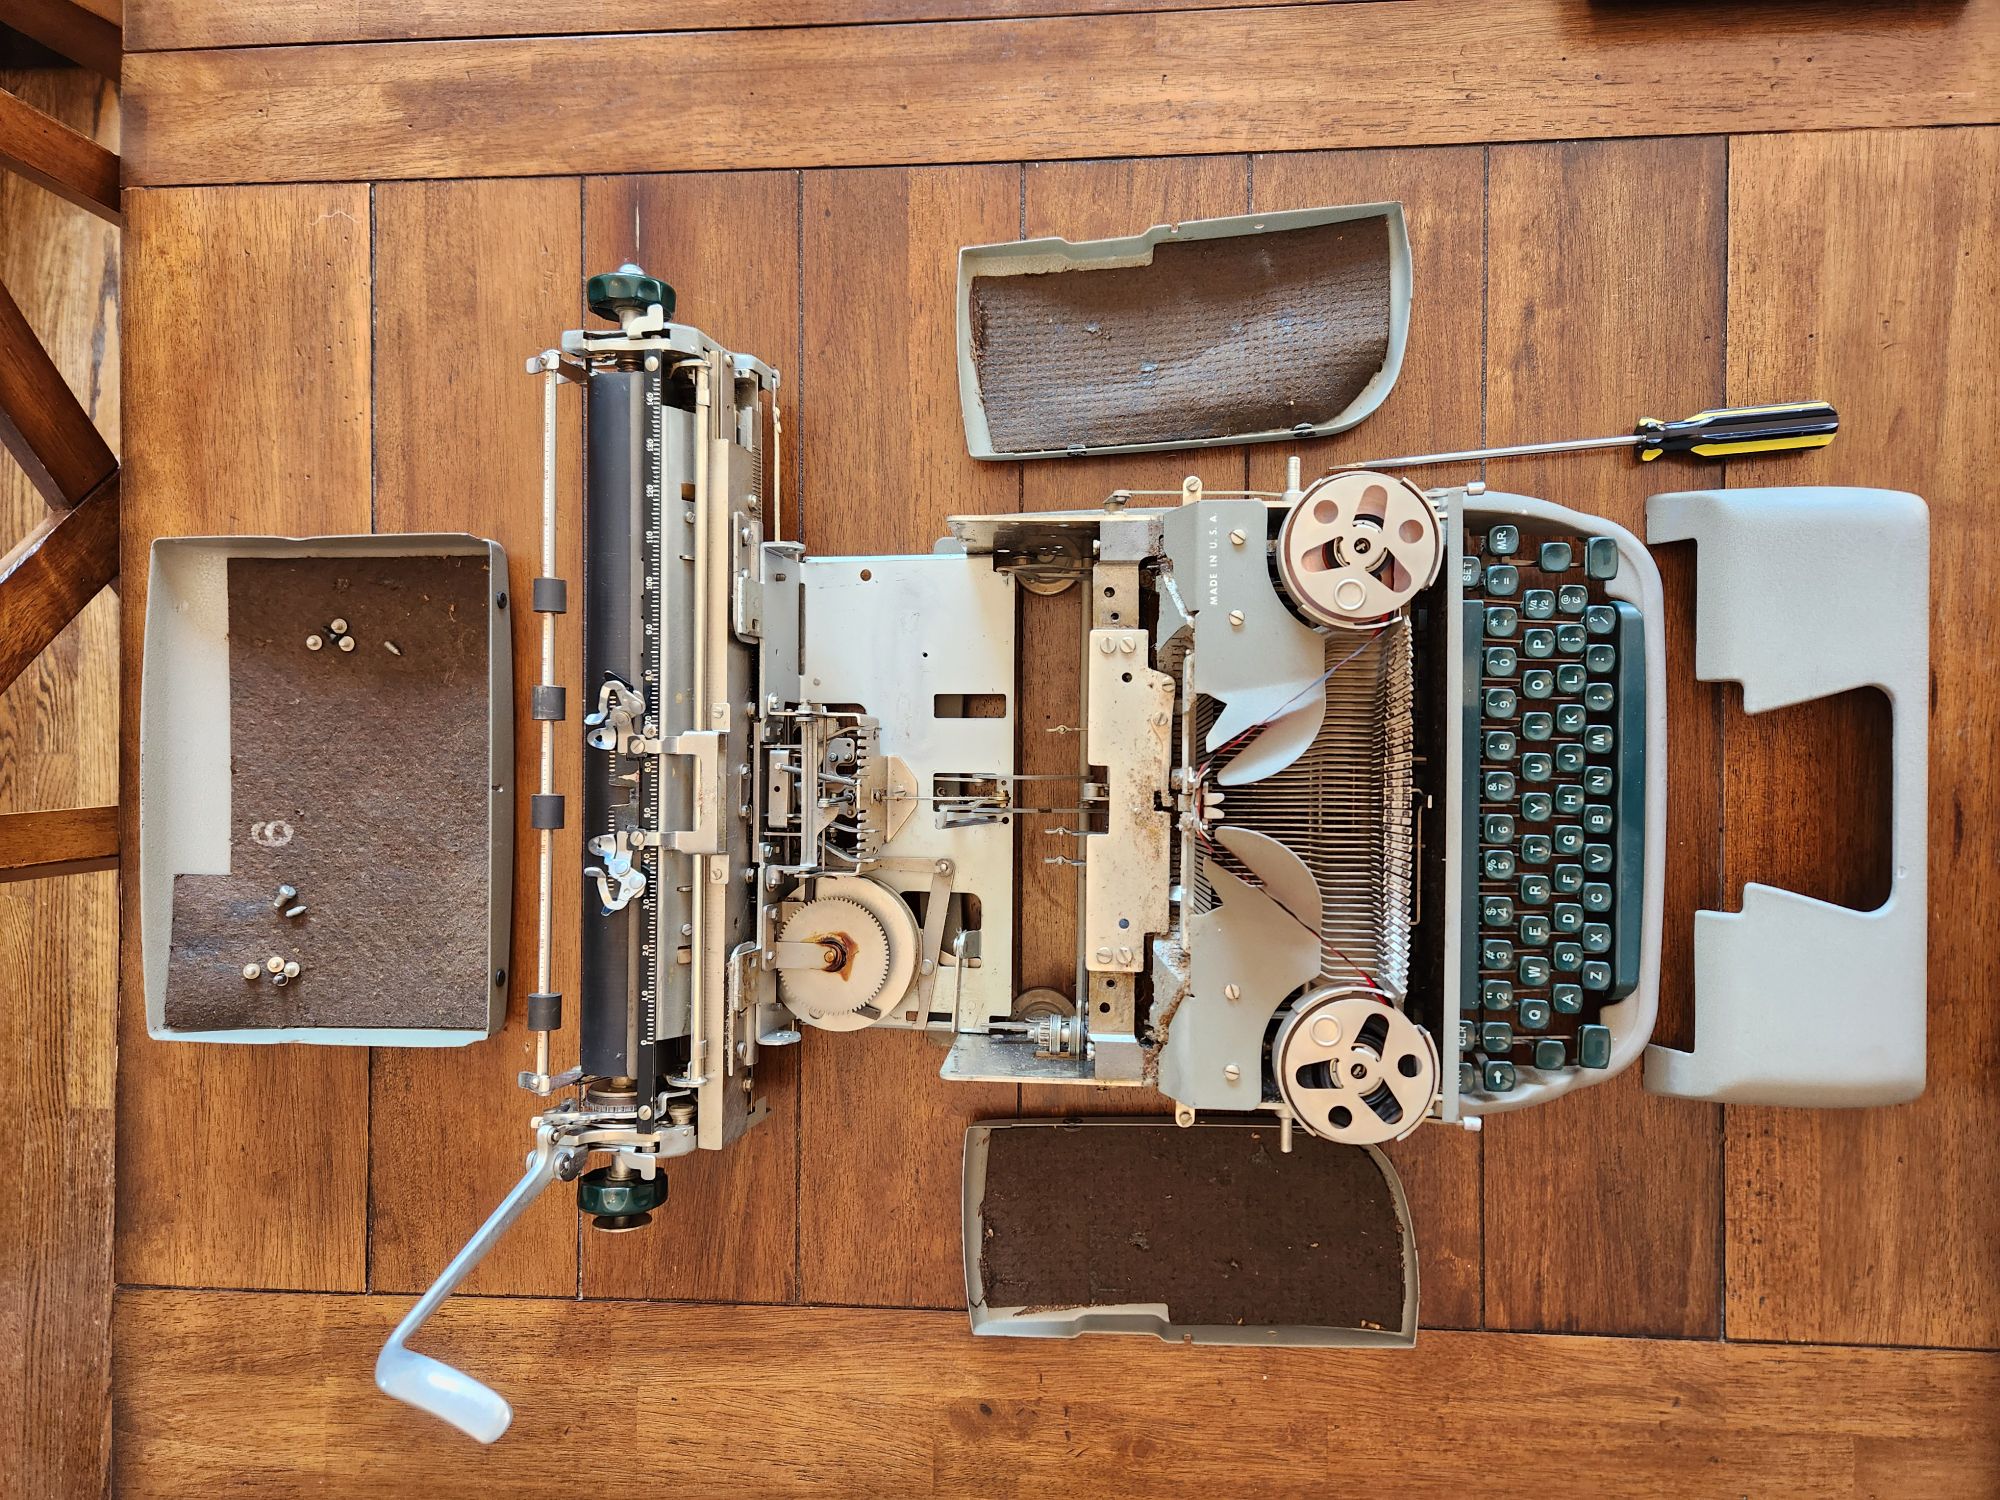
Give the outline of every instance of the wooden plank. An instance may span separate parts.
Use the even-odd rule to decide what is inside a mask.
[[[0,89],[0,166],[20,173],[43,188],[116,224],[121,224],[119,158],[88,137],[27,104],[12,93]]]
[[[12,1158],[0,1192],[0,1438],[0,1489],[25,1495],[96,1496],[109,1491],[116,973],[118,934],[116,876],[91,874],[0,886],[0,940],[13,996],[7,1010],[7,1067],[0,1079],[0,1108],[14,1124]],[[0,808],[101,808],[117,798],[117,597],[105,591],[0,696]],[[82,394],[91,417],[114,442],[118,429],[118,232],[102,220],[72,211],[24,179],[0,175],[0,281],[11,286],[67,383]],[[118,120],[112,86],[75,69],[0,74],[0,85],[115,150]],[[0,538],[21,537],[47,514],[44,498],[15,466],[0,461]]]
[[[1498,442],[1624,431],[1642,412],[1698,410],[1722,387],[1726,143],[1712,138],[1492,148],[1490,159],[1486,433]],[[1713,1336],[1719,1332],[1719,1110],[1645,1094],[1636,1069],[1546,1106],[1489,1118],[1485,1132],[1486,1312],[1488,1327]],[[1692,977],[1687,913],[1715,900],[1720,769],[1714,690],[1689,680],[1691,597],[1688,571],[1666,558],[1669,747],[1669,840],[1662,995],[1684,997]],[[1642,535],[1646,494],[1702,482],[1695,461],[1663,460],[1640,472],[1622,456],[1575,455],[1491,465],[1493,484],[1602,515]]]
[[[40,490],[50,506],[60,510],[75,506],[107,479],[118,465],[115,457],[5,286],[0,284],[0,442]]]
[[[1613,6],[1582,19],[1565,0],[1519,0],[1489,8],[1413,1],[960,23],[148,53],[130,59],[127,93],[130,180],[138,184],[647,171],[669,159],[677,170],[1014,160],[1036,158],[1435,144],[1485,140],[1981,122],[1993,120],[2000,91],[2000,0],[1909,13],[1855,0],[1835,5],[1787,0],[1690,26],[1677,14]]]
[[[1977,131],[1733,140],[1730,173],[1730,399],[1783,390],[1826,397],[1844,413],[1843,433],[1832,447],[1803,460],[1730,464],[1730,484],[1850,483],[1914,490],[1931,508],[1931,617],[1929,1089],[1921,1101],[1895,1109],[1821,1112],[1742,1108],[1727,1111],[1728,1326],[1731,1336],[1967,1345],[2000,1344],[2000,1160],[1989,1146],[2000,1126],[2000,1086],[1993,1067],[2000,1021],[1990,1001],[2000,967],[1992,925],[1976,919],[2000,898],[1991,834],[2000,793],[1992,747],[2000,733],[2000,701],[1991,689],[1990,654],[2000,613],[1982,561],[1991,524],[1984,487],[2000,461],[1990,399],[2000,358],[2000,251],[1978,227],[2000,218],[2000,131]],[[1887,781],[1883,721],[1835,711],[1815,713],[1807,738],[1784,738],[1770,715],[1728,721],[1727,891],[1733,905],[1745,879],[1790,887],[1815,878],[1808,862],[1824,842],[1799,835],[1802,822],[1853,817],[1851,780]],[[1886,844],[1851,849],[1854,877],[1825,891],[1832,899],[1869,901],[1885,882]]]
[[[138,696],[148,549],[155,536],[233,531],[302,535],[369,530],[369,200],[363,185],[134,193],[128,204],[124,385],[131,412],[126,434],[133,461],[124,470],[122,714],[124,849],[136,850]],[[150,1041],[145,1032],[135,859],[124,862],[123,1020],[119,1053],[118,1275],[121,1282],[354,1289],[364,1284],[369,1056],[360,1050],[316,1047],[228,1047]]]
[[[845,1309],[763,1309],[471,1298],[447,1304],[424,1345],[492,1383],[515,1403],[515,1427],[489,1448],[377,1394],[369,1379],[377,1346],[402,1308],[395,1299],[132,1291],[116,1303],[121,1386],[115,1452],[121,1494],[134,1500],[224,1488],[398,1499],[409,1494],[545,1495],[550,1473],[592,1471],[610,1444],[639,1444],[638,1473],[701,1472],[705,1489],[770,1496],[842,1494],[1155,1497],[1318,1494],[1335,1467],[1398,1493],[1455,1491],[1496,1432],[1532,1431],[1534,1489],[1549,1496],[1737,1495],[1784,1491],[1825,1495],[1985,1496],[2000,1484],[2000,1357],[1984,1354],[1438,1332],[1408,1351],[1189,1348],[1142,1338],[1094,1337],[1059,1343],[970,1337],[961,1316]],[[616,1370],[624,1402],[602,1402],[580,1419],[576,1392],[601,1386],[599,1371]],[[590,1374],[574,1368],[577,1350],[590,1350]]]
[[[1345,435],[1303,444],[1266,444],[1249,450],[1249,483],[1257,489],[1283,490],[1286,455],[1297,451],[1307,480],[1337,462],[1469,446],[1480,433],[1485,372],[1478,357],[1485,317],[1484,239],[1485,155],[1479,147],[1256,156],[1252,161],[1253,209],[1272,210],[1391,200],[1403,203],[1413,260],[1413,315],[1398,385],[1375,415]],[[1422,1321],[1428,1327],[1478,1327],[1482,1311],[1481,1136],[1461,1130],[1426,1127],[1388,1149],[1411,1203],[1422,1267]],[[1417,482],[1451,482],[1457,476],[1414,473]]]
[[[1014,464],[976,464],[966,454],[957,402],[954,301],[957,246],[1015,238],[1020,215],[1020,173],[1014,166],[808,173],[803,184],[803,343],[799,353],[797,451],[806,509],[804,539],[814,554],[927,551],[950,513],[1008,510],[1020,503],[1020,473]],[[878,1029],[851,1035],[807,1035],[800,1109],[800,1294],[805,1300],[870,1305],[962,1306],[958,1182],[963,1126],[972,1119],[1015,1111],[1014,1087],[945,1082],[937,1075],[945,1053],[930,1037]]]
[[[491,0],[472,13],[448,0],[417,0],[399,5],[390,0],[354,0],[339,6],[302,6],[282,0],[146,0],[136,8],[125,38],[130,51],[456,37],[539,35],[553,30],[549,11],[526,0]],[[1142,8],[1129,0],[743,0],[612,0],[585,13],[562,15],[562,28],[567,32],[597,34],[980,19],[1124,11]],[[1153,0],[1143,8],[1155,10],[1221,8],[1241,0]],[[1307,0],[1258,0],[1262,3],[1311,3]]]
[[[115,83],[120,77],[122,42],[118,24],[104,15],[98,7],[80,4],[73,0],[9,0],[5,24],[67,58]]]
[[[114,868],[118,861],[118,812],[114,806],[32,812],[0,813],[0,881],[28,880]]]
[[[784,449],[778,466],[796,494],[792,440],[797,428],[796,381],[800,295],[798,252],[799,179],[788,172],[592,179],[586,189],[585,269],[595,273],[634,260],[677,287],[677,320],[696,326],[734,351],[754,354],[779,370]],[[764,1302],[789,1301],[797,1295],[798,1048],[765,1051],[759,1069],[771,1106],[770,1116],[721,1153],[699,1152],[669,1164],[670,1199],[650,1232],[584,1235],[583,1288],[585,1295]],[[783,517],[790,535],[798,520],[795,507]]]
[[[119,485],[115,474],[75,508],[49,517],[0,562],[0,690],[4,690],[32,660],[60,634],[90,600],[117,576],[119,560]]]
[[[1073,241],[1137,233],[1156,224],[1244,212],[1248,206],[1247,159],[1241,156],[1029,164],[1024,177],[1023,232],[1027,237],[1058,235]],[[1023,773],[1077,773],[1082,735],[1049,733],[1054,725],[1081,725],[1081,632],[1089,605],[1083,587],[1055,597],[1021,596],[1019,740]],[[1078,825],[1077,817],[1052,815],[1017,819],[1018,899],[1016,914],[1020,989],[1051,985],[1076,1000],[1078,869],[1042,863],[1047,856],[1077,856],[1077,843],[1047,830]],[[1244,474],[1242,453],[1194,451],[1047,460],[1022,464],[1022,509],[1093,506],[1114,489],[1177,488],[1187,472],[1202,472],[1214,488],[1238,488]],[[1112,1115],[1170,1112],[1172,1103],[1151,1087],[1023,1086],[1020,1095],[1023,1114]]]
[[[540,565],[542,532],[541,383],[522,371],[527,355],[553,345],[581,313],[581,188],[576,179],[500,183],[389,184],[375,191],[374,529],[385,532],[475,530],[508,550],[507,592],[525,606]],[[538,1101],[517,1088],[515,1076],[533,1067],[534,1043],[525,1026],[526,995],[535,987],[538,859],[536,836],[524,833],[515,858],[511,1002],[506,1030],[486,1042],[462,1049],[380,1049],[371,1064],[369,1285],[379,1291],[426,1287],[516,1180]],[[468,1284],[477,1292],[574,1293],[578,1227],[570,1193],[548,1193],[503,1240]],[[555,985],[575,1007],[582,833],[574,815],[556,839]],[[560,398],[558,568],[580,579],[580,401],[568,385]],[[525,831],[528,799],[539,783],[540,738],[523,688],[515,693],[515,820]],[[517,684],[539,680],[541,618],[525,607],[510,608]],[[572,718],[557,728],[556,786],[579,809],[580,712],[572,700]],[[559,681],[580,682],[580,612],[558,618]],[[559,1034],[557,1068],[574,1061],[574,1027]]]

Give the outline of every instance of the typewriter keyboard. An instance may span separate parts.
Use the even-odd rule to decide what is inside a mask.
[[[1600,1012],[1632,991],[1638,980],[1643,869],[1645,702],[1643,623],[1635,607],[1605,595],[1604,584],[1618,574],[1620,556],[1612,539],[1535,533],[1532,518],[1516,523],[1493,520],[1466,536],[1464,557],[1467,805],[1472,811],[1468,833],[1468,921],[1477,927],[1466,959],[1460,1029],[1460,1092],[1494,1095],[1514,1090],[1527,1068],[1546,1072],[1608,1066],[1612,1035]]]

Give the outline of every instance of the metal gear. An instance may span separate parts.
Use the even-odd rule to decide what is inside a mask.
[[[815,1022],[852,1015],[881,997],[892,966],[889,936],[875,914],[855,900],[824,895],[799,907],[781,927],[780,942],[819,944],[827,955],[824,969],[787,967],[779,971],[779,990],[787,1005],[803,1017]]]

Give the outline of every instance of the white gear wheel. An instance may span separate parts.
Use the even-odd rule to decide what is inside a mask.
[[[1404,1138],[1422,1122],[1437,1093],[1440,1062],[1430,1034],[1371,990],[1346,986],[1303,998],[1281,1024],[1272,1045],[1272,1059],[1280,1094],[1296,1119],[1312,1134],[1340,1143],[1372,1145]]]
[[[1363,470],[1329,474],[1306,491],[1287,517],[1278,538],[1277,567],[1284,588],[1305,615],[1322,624],[1348,628],[1373,626],[1391,619],[1436,578],[1444,555],[1444,540],[1435,510],[1420,489],[1398,477]]]
[[[830,943],[837,959],[834,969],[784,968],[778,971],[779,996],[801,1023],[830,1031],[860,1030],[880,1019],[907,991],[914,975],[920,937],[913,914],[901,896],[872,878],[849,876],[818,880],[813,898],[794,911],[779,930],[780,942]]]

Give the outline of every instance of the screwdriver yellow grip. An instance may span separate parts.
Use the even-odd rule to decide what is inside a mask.
[[[1688,453],[1712,459],[1827,446],[1838,431],[1838,414],[1828,402],[1815,401],[1706,410],[1675,422],[1643,417],[1636,427],[1641,460],[1650,461],[1665,453]]]

